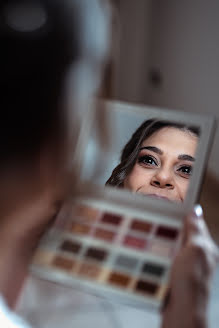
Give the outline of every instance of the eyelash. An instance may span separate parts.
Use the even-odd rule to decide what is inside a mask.
[[[188,165],[183,165],[177,169],[177,172],[180,172],[180,175],[184,177],[189,178],[191,176],[192,172],[192,166]],[[182,169],[187,169],[190,171],[188,172],[183,172]]]
[[[151,155],[143,155],[138,158],[138,163],[148,167],[152,167],[160,165],[159,164],[156,158],[155,158]],[[177,173],[178,172],[181,177],[189,179],[192,173],[192,166],[190,165],[183,165],[176,169]],[[183,172],[183,170],[187,170],[190,172]],[[151,161],[152,161],[152,163],[148,162]]]
[[[148,166],[154,166],[154,165],[158,166],[157,160],[152,156],[150,155],[143,155],[138,158],[138,163]],[[154,162],[154,164],[147,162],[145,162],[150,160]]]

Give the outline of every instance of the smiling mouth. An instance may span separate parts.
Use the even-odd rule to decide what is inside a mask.
[[[160,195],[156,194],[144,194],[144,195],[154,198],[159,199],[163,199],[168,201],[171,202],[172,200],[165,196]]]

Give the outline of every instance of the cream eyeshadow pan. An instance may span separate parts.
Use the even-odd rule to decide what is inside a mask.
[[[162,302],[168,288],[168,277],[169,269],[179,243],[180,233],[180,224],[171,226],[170,222],[166,223],[163,219],[159,222],[155,222],[151,219],[149,220],[118,213],[114,210],[102,210],[96,206],[84,203],[77,203],[62,225],[59,219],[42,240],[33,260],[33,271],[56,275],[57,273],[62,282],[68,281],[73,287],[77,285],[77,281],[89,283],[89,287],[94,288],[95,294],[98,289],[110,290],[119,295],[124,297],[145,302],[150,301],[159,306]]]

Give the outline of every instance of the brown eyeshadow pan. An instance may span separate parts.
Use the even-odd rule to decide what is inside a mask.
[[[144,280],[141,279],[137,281],[135,288],[136,291],[152,295],[154,295],[157,291],[159,287],[160,286],[156,284],[151,282],[148,282]]]
[[[135,219],[136,220],[133,220],[131,224],[130,229],[136,231],[143,233],[149,233],[151,231],[152,225],[152,224],[145,222]]]
[[[74,210],[73,215],[74,213],[74,216],[83,218],[89,221],[95,221],[99,215],[100,213],[100,211],[96,209],[86,205],[78,205]]]
[[[122,222],[122,218],[121,216],[110,213],[106,213],[102,216],[101,221],[103,223],[105,223],[115,225],[117,226],[118,225]]]
[[[82,263],[79,269],[78,274],[84,276],[85,276],[91,279],[97,279],[101,271],[101,268],[96,265],[88,263]]]
[[[71,259],[63,258],[65,257],[59,256],[58,255],[53,259],[52,264],[53,266],[66,270],[71,270],[73,267],[75,263],[75,261]]]
[[[131,280],[131,277],[128,275],[122,274],[117,272],[113,272],[109,275],[108,280],[108,282],[112,284],[113,284],[123,287],[127,287]]]
[[[61,244],[60,249],[64,251],[76,254],[79,253],[79,252],[81,248],[81,244],[77,242],[68,240],[66,240]]]
[[[70,231],[74,233],[79,234],[86,235],[90,233],[91,227],[91,226],[79,223],[73,223],[70,228]]]
[[[97,228],[94,233],[94,235],[95,237],[106,241],[111,241],[109,242],[113,241],[114,237],[115,237],[116,233],[109,230],[98,228]]]
[[[88,248],[85,254],[85,257],[93,259],[101,262],[105,260],[108,254],[108,252],[107,251],[103,249],[99,249],[94,247],[89,247],[91,248]]]

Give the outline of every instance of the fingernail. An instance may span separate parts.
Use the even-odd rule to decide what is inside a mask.
[[[197,204],[197,206],[196,204],[193,210],[193,217],[198,219],[199,218],[203,217],[203,211],[201,205]]]
[[[170,301],[171,293],[170,289],[169,288],[164,298],[163,303],[161,307],[161,313],[163,313],[168,305]]]

